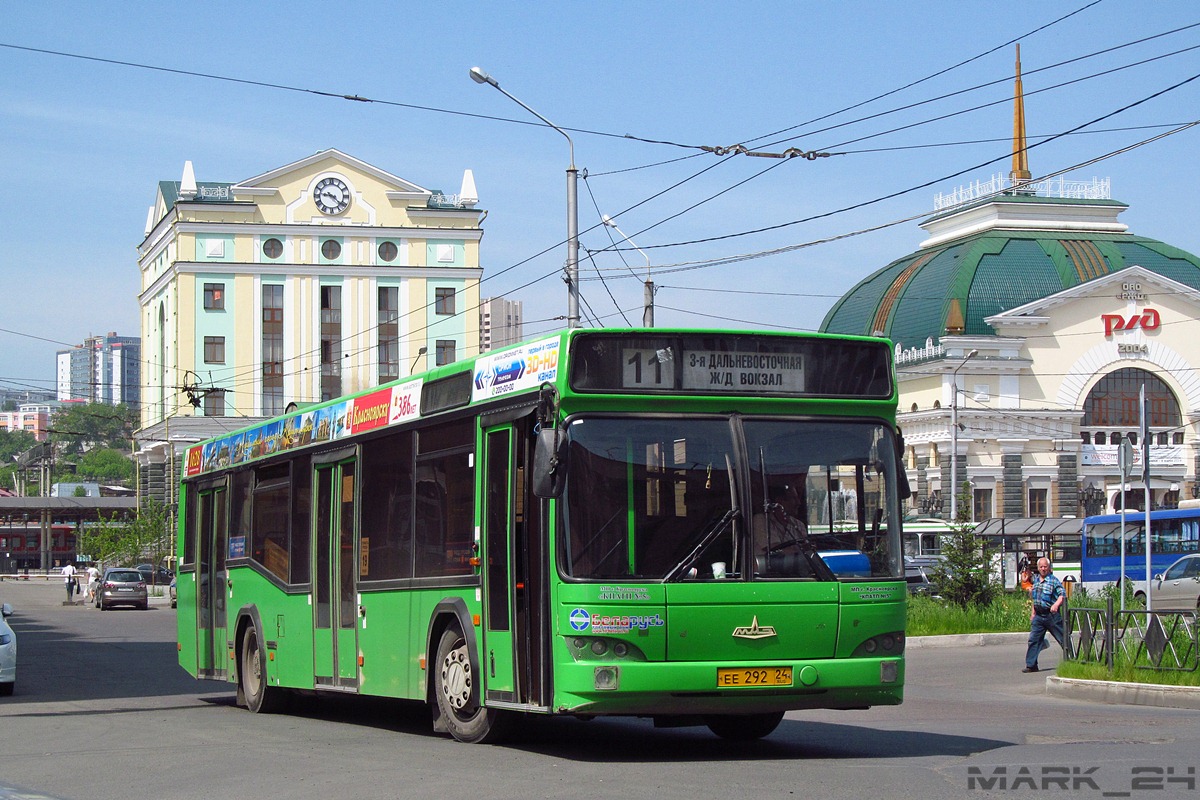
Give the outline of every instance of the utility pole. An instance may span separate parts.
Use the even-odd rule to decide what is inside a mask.
[[[469,72],[471,79],[477,83],[490,85],[566,138],[570,151],[570,163],[567,169],[567,244],[566,281],[568,285],[568,328],[575,329],[580,325],[579,301],[578,251],[579,247],[578,234],[577,171],[574,159],[573,141],[566,132],[526,104],[502,88],[496,79],[477,67],[472,67]]]
[[[957,488],[958,444],[958,433],[959,429],[957,396],[958,398],[957,374],[967,362],[977,355],[978,349],[972,349],[952,372],[952,389],[951,466],[950,484],[951,488],[950,509],[950,519],[952,524],[957,524],[958,519],[957,514],[958,493]]]

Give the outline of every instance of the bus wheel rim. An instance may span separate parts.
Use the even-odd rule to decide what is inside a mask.
[[[261,664],[256,639],[252,638],[248,644],[248,649],[246,662],[246,686],[249,694],[256,695],[259,687],[259,679]]]
[[[467,707],[470,702],[473,683],[470,664],[467,654],[465,645],[460,645],[449,652],[442,665],[441,680],[443,694],[450,705],[454,710],[459,711]]]

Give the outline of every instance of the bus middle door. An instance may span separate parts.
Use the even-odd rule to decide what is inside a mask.
[[[513,629],[513,607],[516,593],[525,587],[514,584],[512,572],[514,538],[513,477],[513,430],[510,425],[485,430],[482,500],[483,538],[482,546],[484,603],[484,628],[482,660],[481,666],[485,672],[486,700],[495,702],[520,703]]]
[[[357,636],[358,611],[355,578],[359,560],[355,551],[356,460],[352,457],[315,465],[314,517],[316,528],[313,543],[314,678],[317,688],[358,689]]]

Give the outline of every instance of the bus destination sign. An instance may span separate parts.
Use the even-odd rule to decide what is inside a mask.
[[[802,353],[753,353],[725,351],[702,350],[685,353],[682,374],[682,388],[687,391],[707,392],[724,391],[803,393],[805,389],[805,359]]]
[[[800,394],[805,389],[805,356],[800,353],[754,353],[707,349],[685,351],[682,357],[681,390],[706,394],[739,392]],[[670,390],[675,388],[675,354],[671,348],[622,348],[622,389],[661,389]]]

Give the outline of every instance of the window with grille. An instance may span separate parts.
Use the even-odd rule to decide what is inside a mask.
[[[378,360],[379,382],[383,383],[399,379],[399,340],[398,287],[378,287],[378,311],[379,315],[378,334]]]
[[[341,286],[321,286],[321,397],[322,401],[332,399],[341,395],[342,324],[341,309]]]
[[[224,301],[224,283],[204,283],[203,288],[203,306],[205,310],[224,310],[225,306]]]
[[[265,284],[262,288],[262,414],[271,416],[283,413],[284,407],[283,382],[283,366],[284,358],[283,329],[284,315],[283,302],[284,286],[277,284]]]
[[[456,360],[456,344],[455,340],[436,340],[435,364],[439,366],[452,363]]]
[[[1047,514],[1048,488],[1030,488],[1028,494],[1028,517],[1046,518]]]
[[[205,363],[216,364],[221,364],[225,363],[225,338],[222,336],[204,336],[204,351],[203,355]]]

